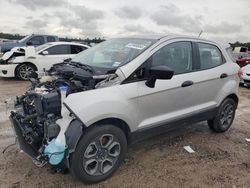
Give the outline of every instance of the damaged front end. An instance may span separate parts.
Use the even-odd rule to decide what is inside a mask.
[[[25,53],[26,47],[14,47],[14,48],[10,50],[11,51],[5,53],[1,58],[0,60],[0,64],[6,64],[11,63],[14,59],[15,57],[24,56],[25,56]]]
[[[116,74],[108,72],[105,70],[93,70],[92,68],[69,61],[61,64],[54,65],[52,69],[46,73],[46,75],[37,79],[31,78],[31,86],[25,93],[25,94],[16,98],[15,111],[12,111],[10,117],[21,151],[22,150],[31,157],[37,166],[42,166],[48,163],[52,165],[58,165],[68,159],[69,151],[75,143],[71,141],[81,136],[81,130],[79,130],[79,125],[84,126],[73,113],[69,111],[63,103],[65,98],[72,93],[81,92],[102,87],[106,87],[119,82],[119,80]],[[76,135],[70,135],[72,130],[68,130],[69,125],[78,122],[78,127],[72,129],[78,129]],[[68,166],[68,161],[66,161],[66,166]]]

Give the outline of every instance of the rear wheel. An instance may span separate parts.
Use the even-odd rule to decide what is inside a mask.
[[[28,80],[30,75],[35,72],[36,69],[33,65],[29,64],[23,64],[19,66],[18,65],[16,72],[16,77],[22,80]]]
[[[81,139],[77,146],[76,151],[72,154],[71,163],[71,171],[73,175],[82,181],[88,183],[94,183],[105,180],[113,174],[118,168],[121,164],[126,154],[127,148],[127,143],[125,135],[122,130],[115,126],[111,125],[103,125],[99,126],[96,126],[87,131]]]
[[[219,133],[224,132],[228,130],[232,124],[235,116],[236,106],[236,104],[234,100],[230,98],[228,98],[224,100],[220,106],[217,114],[214,119],[210,120],[208,120],[208,124],[211,130],[212,130]]]

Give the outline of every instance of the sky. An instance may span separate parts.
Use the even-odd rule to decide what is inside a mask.
[[[250,0],[176,0],[174,1],[166,0],[75,0],[0,0],[0,32],[20,34],[24,35],[33,33],[52,34],[62,37],[92,38],[97,37],[111,38],[130,35],[147,34],[171,33],[197,36],[203,30],[202,37],[211,39],[220,40],[227,42],[233,42],[237,41],[244,42],[250,42],[250,18],[249,14],[250,4]]]

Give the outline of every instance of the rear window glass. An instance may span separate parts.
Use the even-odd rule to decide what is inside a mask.
[[[223,64],[223,60],[222,55],[219,49],[214,45],[203,43],[198,43],[199,50],[200,56],[200,69],[207,69],[215,67],[220,65]]]
[[[48,36],[47,38],[47,42],[55,42],[56,41],[55,38],[56,37]]]

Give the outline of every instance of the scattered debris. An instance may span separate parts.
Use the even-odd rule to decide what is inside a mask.
[[[191,153],[195,153],[195,151],[189,146],[184,146],[184,148],[187,152]]]
[[[250,142],[250,139],[249,138],[245,138],[246,141],[249,142]]]

